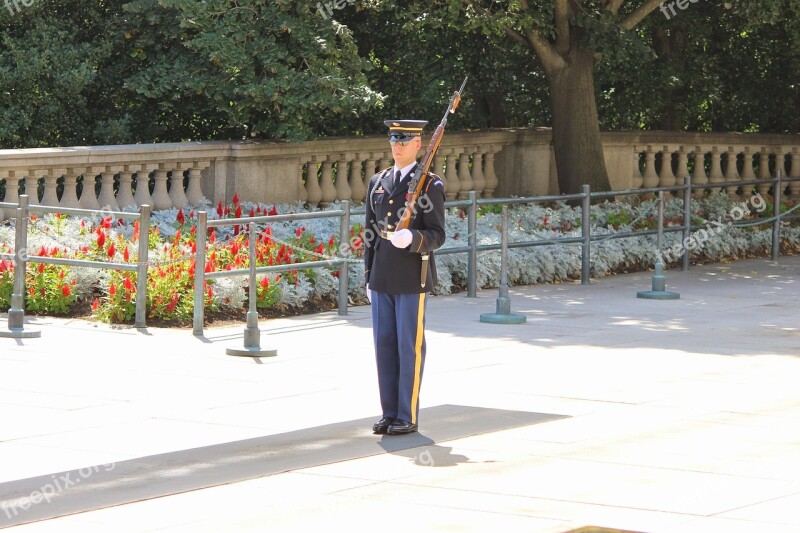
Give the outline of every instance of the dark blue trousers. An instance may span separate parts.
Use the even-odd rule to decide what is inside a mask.
[[[402,420],[416,424],[419,407],[419,394],[424,366],[426,345],[424,334],[427,293],[411,294],[390,294],[372,291],[372,304],[371,302],[374,339],[380,394],[383,416]]]

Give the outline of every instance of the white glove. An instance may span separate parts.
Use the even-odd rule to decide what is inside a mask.
[[[395,247],[403,249],[409,246],[413,240],[413,236],[410,230],[406,229],[403,229],[396,232],[391,236],[390,241]]]
[[[371,304],[372,299],[371,296],[371,290],[369,289],[369,285],[367,282],[366,286],[366,290],[368,302]]]

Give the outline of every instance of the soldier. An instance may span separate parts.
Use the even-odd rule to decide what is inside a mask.
[[[371,177],[366,197],[365,272],[367,293],[372,306],[373,331],[382,411],[382,418],[373,425],[373,433],[395,435],[415,432],[418,428],[419,394],[426,350],[424,331],[427,296],[437,282],[433,251],[445,242],[444,215],[444,185],[438,176],[431,174],[421,177],[424,182],[409,229],[396,229],[409,195],[408,185],[416,170],[418,153],[422,145],[422,130],[428,121],[410,120],[385,121],[389,129],[389,140],[395,165]]]

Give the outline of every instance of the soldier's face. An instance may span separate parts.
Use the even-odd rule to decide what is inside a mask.
[[[398,168],[402,168],[414,162],[421,147],[421,137],[414,137],[412,140],[406,143],[390,143],[391,148],[394,161]]]

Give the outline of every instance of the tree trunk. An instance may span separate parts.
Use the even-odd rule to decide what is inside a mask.
[[[549,83],[553,133],[553,142],[560,193],[567,194],[581,192],[581,185],[586,184],[590,185],[592,191],[607,191],[611,189],[604,158],[595,99],[593,75],[594,58],[592,52],[584,49],[574,41],[568,51],[562,67],[553,69],[546,69],[547,78]]]

